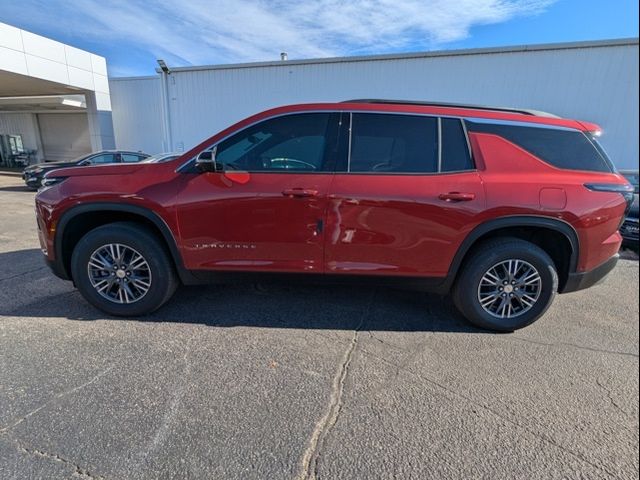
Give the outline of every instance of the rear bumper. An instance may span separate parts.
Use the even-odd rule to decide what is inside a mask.
[[[567,293],[585,289],[597,284],[601,282],[606,276],[616,265],[619,258],[619,254],[616,254],[597,267],[587,272],[582,272],[570,273],[563,289],[558,293]]]

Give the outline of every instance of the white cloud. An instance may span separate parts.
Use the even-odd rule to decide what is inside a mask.
[[[500,23],[518,16],[539,14],[556,0],[317,0],[307,1],[285,0],[158,0],[154,2],[117,0],[110,2],[95,0],[79,0],[75,2],[34,2],[33,22],[43,21],[51,28],[53,20],[66,30],[96,42],[115,42],[119,45],[129,44],[163,58],[175,65],[275,60],[281,51],[289,52],[289,58],[308,58],[397,51],[431,49],[468,37],[472,26]],[[20,6],[25,11],[27,0]]]

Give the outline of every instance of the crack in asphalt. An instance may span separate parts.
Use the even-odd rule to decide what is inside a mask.
[[[23,422],[49,405],[59,399],[75,392],[93,383],[114,368],[114,364],[96,375],[88,381],[71,389],[62,392],[55,395],[35,409],[24,415],[11,424],[0,428],[0,434],[4,434]]]
[[[368,316],[370,312],[374,297],[374,291],[371,296],[366,308],[361,315],[360,320],[354,331],[350,342],[332,382],[332,388],[328,406],[325,414],[316,425],[309,440],[309,444],[303,455],[301,471],[297,478],[300,480],[313,480],[317,479],[318,462],[326,439],[332,428],[337,422],[343,407],[343,395],[345,382],[354,353],[358,345],[359,333],[365,320]]]
[[[179,410],[180,405],[187,390],[190,385],[188,380],[191,370],[191,363],[189,357],[192,342],[194,339],[195,333],[186,342],[182,359],[184,366],[182,373],[180,376],[181,380],[175,389],[171,400],[163,416],[161,424],[158,427],[150,443],[142,455],[142,460],[146,463],[149,456],[160,446],[165,443],[168,437],[170,428]]]
[[[623,352],[619,351],[602,349],[569,343],[565,342],[553,343],[548,343],[525,338],[517,336],[512,334],[505,338],[514,339],[525,342],[543,346],[556,347],[565,346],[575,348],[581,350],[593,351],[594,352],[608,354],[626,356],[637,358],[640,356],[636,353],[630,352]]]
[[[86,479],[99,480],[104,480],[105,477],[93,473],[87,469],[82,467],[70,460],[57,454],[47,452],[42,450],[26,447],[16,440],[14,438],[17,450],[22,453],[60,463],[73,469],[73,476]]]
[[[602,389],[606,394],[609,400],[613,407],[623,414],[628,417],[630,416],[628,412],[621,407],[615,400],[613,397],[611,390],[601,383],[600,379],[596,379],[596,385]]]
[[[49,268],[45,265],[32,270],[27,271],[16,274],[8,277],[2,278],[0,278],[0,282],[2,282],[14,279],[21,276],[36,272],[42,270]]]
[[[369,351],[361,347],[360,352],[378,359],[387,364],[412,375],[463,401],[488,412],[492,415],[501,420],[523,430],[537,438],[559,449],[573,457],[605,473],[611,477],[614,478],[618,477],[604,465],[594,463],[580,454],[557,442],[553,439],[501,414],[492,408],[462,393],[421,374],[417,373],[412,370]],[[449,396],[440,392],[439,395],[451,400]]]

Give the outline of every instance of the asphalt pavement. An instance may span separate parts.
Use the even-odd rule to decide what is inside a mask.
[[[32,193],[22,188],[20,178],[0,175],[0,479],[391,479],[638,478],[638,371],[639,329],[637,256],[627,254],[604,283],[586,291],[560,296],[544,318],[515,334],[493,334],[469,326],[446,298],[409,291],[364,287],[295,285],[277,283],[181,288],[168,305],[150,317],[135,319],[109,318],[86,303],[72,285],[53,276],[42,261],[36,234]]]

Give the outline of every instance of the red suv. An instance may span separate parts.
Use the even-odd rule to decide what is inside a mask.
[[[603,278],[616,264],[621,237],[618,231],[634,189],[619,175],[596,140],[599,130],[595,124],[559,118],[542,112],[471,106],[379,100],[357,100],[345,102],[285,106],[254,115],[218,133],[175,160],[166,163],[96,166],[61,169],[48,174],[35,200],[41,246],[51,268],[59,277],[71,280],[89,302],[109,314],[127,316],[147,314],[164,305],[178,286],[228,280],[241,272],[312,277],[406,285],[442,293],[451,292],[456,306],[468,320],[481,327],[508,332],[531,324],[548,309],[556,294],[587,288]]]

